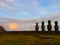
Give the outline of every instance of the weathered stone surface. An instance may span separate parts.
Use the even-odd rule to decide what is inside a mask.
[[[36,31],[38,32],[39,28],[38,23],[36,23],[35,30]]]

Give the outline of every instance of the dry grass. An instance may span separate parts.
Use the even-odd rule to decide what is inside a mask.
[[[1,34],[0,37],[0,45],[46,45],[44,44],[49,45],[53,45],[51,44],[56,45],[60,45],[60,35],[31,35],[25,34],[27,35],[23,34],[19,33],[20,34],[16,34],[4,33],[5,34]]]

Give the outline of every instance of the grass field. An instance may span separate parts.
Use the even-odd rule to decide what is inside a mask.
[[[60,35],[50,35],[38,34],[29,34],[17,33],[11,34],[13,33],[1,33],[0,36],[0,45],[60,45]]]

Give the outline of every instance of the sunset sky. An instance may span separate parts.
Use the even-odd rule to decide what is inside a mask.
[[[30,29],[30,31],[34,30],[35,23],[38,22],[40,27],[41,25],[41,21],[45,21],[45,25],[47,25],[47,21],[50,20],[52,20],[52,24],[54,27],[54,22],[55,20],[59,21],[59,25],[60,23],[60,0],[0,0],[0,25],[4,27],[7,31],[29,31]]]

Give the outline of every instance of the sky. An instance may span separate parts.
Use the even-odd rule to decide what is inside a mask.
[[[41,25],[41,21],[45,21],[45,25],[47,25],[47,21],[50,20],[52,21],[52,25],[54,26],[54,21],[57,21],[55,20],[59,21],[60,24],[60,0],[0,0],[0,25],[4,27],[7,31],[30,31],[34,30],[35,23],[38,22],[40,27]],[[41,27],[38,29],[41,30]],[[47,28],[47,27],[46,26],[46,28]]]

